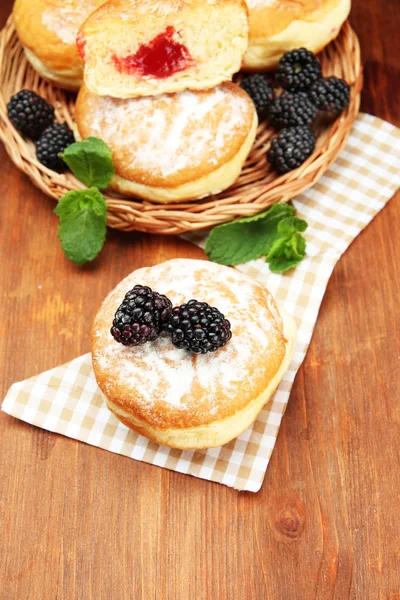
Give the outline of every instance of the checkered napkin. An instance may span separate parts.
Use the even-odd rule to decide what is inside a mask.
[[[336,262],[352,241],[383,207],[400,185],[400,130],[381,120],[364,114],[358,117],[345,149],[319,182],[293,201],[299,216],[307,221],[307,256],[297,268],[284,275],[272,274],[262,259],[239,266],[239,270],[265,284],[275,297],[280,307],[295,317],[299,330],[297,346],[291,365],[273,398],[261,412],[253,426],[236,439],[223,447],[200,451],[181,451],[159,446],[126,428],[107,410],[93,374],[90,353],[80,357],[64,365],[12,386],[2,405],[2,411],[42,428],[145,462],[227,485],[240,490],[256,491],[260,489],[276,439],[295,376],[305,356],[328,280]],[[205,236],[198,234],[189,238],[199,245],[204,246]]]

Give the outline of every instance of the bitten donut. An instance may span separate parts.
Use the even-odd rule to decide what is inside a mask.
[[[351,0],[304,0],[300,2],[293,0],[247,0],[249,12],[249,45],[243,61],[243,69],[252,71],[269,70],[275,67],[284,53],[296,48],[305,47],[315,53],[319,52],[332,40],[337,36],[350,11]]]
[[[16,0],[13,9],[13,16],[16,29],[27,58],[34,68],[41,76],[65,89],[77,91],[82,83],[83,75],[83,63],[78,53],[76,45],[76,36],[79,28],[91,13],[106,0]]]
[[[85,84],[96,94],[125,98],[177,92],[187,89],[207,89],[231,79],[233,74],[239,70],[248,43],[248,18],[245,0],[135,0],[110,0],[87,19],[81,28],[77,39],[79,48],[85,64]]]
[[[235,438],[251,425],[276,389],[291,360],[296,336],[294,320],[287,316],[283,320],[271,295],[263,286],[235,270],[211,262],[185,259],[175,259],[155,266],[137,270],[122,281],[105,299],[94,321],[92,332],[92,352],[95,377],[104,395],[108,407],[126,426],[160,444],[183,449],[196,449],[220,446]],[[128,291],[139,283],[169,297],[175,307],[193,298],[218,308],[231,323],[232,339],[215,352],[204,354],[191,354],[188,350],[175,348],[169,337],[162,337],[139,346],[125,346],[115,341],[110,332],[115,314]]]
[[[78,96],[75,111],[77,130],[80,138],[95,137],[101,138],[111,148],[116,173],[109,187],[126,195],[147,199],[160,203],[167,203],[200,198],[224,190],[236,180],[255,139],[257,124],[257,117],[252,100],[239,86],[229,82],[208,91],[187,91],[175,94],[125,100],[98,96],[83,86]]]

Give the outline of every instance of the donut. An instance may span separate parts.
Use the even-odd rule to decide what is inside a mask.
[[[177,92],[187,89],[207,89],[231,79],[233,74],[239,70],[248,43],[248,18],[245,0],[130,0],[109,0],[89,17],[80,29],[77,41],[85,66],[84,72],[85,82],[90,90],[100,95],[108,95],[121,98],[127,98]]]
[[[243,61],[243,69],[250,71],[270,70],[275,67],[284,53],[296,48],[305,47],[315,53],[319,52],[331,41],[337,36],[350,11],[351,0],[277,0],[247,0],[249,12],[249,41],[248,48]]]
[[[119,99],[96,95],[83,86],[77,98],[75,113],[77,138],[98,137],[108,144],[111,149],[116,173],[111,183],[110,188],[126,195],[150,200],[157,203],[167,203],[200,198],[224,190],[236,180],[255,139],[257,124],[257,115],[250,97],[237,85],[229,82],[207,91],[186,91],[174,94],[130,99]]]
[[[264,286],[233,269],[203,260],[174,259],[155,266],[138,269],[125,278],[105,299],[95,318],[92,329],[92,357],[94,373],[108,408],[127,427],[157,443],[178,449],[197,449],[221,446],[235,438],[250,426],[276,389],[291,360],[296,338],[296,327],[291,317],[281,315],[271,295]],[[180,305],[194,298],[218,308],[231,323],[232,337],[225,346],[213,353],[203,354],[192,354],[173,345],[169,337],[159,337],[156,341],[137,346],[125,346],[116,342],[110,332],[114,316],[126,293],[138,284],[143,284],[168,297],[174,305]]]
[[[18,35],[28,60],[36,71],[44,78],[67,90],[77,91],[82,83],[83,75],[83,62],[79,55],[76,45],[76,36],[79,28],[91,13],[106,0],[16,0],[13,9],[13,18]]]

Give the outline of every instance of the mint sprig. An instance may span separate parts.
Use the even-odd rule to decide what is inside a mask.
[[[111,150],[103,141],[97,138],[92,137],[68,146],[61,156],[76,177],[91,189],[87,189],[67,192],[60,200],[55,212],[59,217],[58,235],[60,239],[62,248],[69,259],[78,264],[83,264],[94,259],[102,249],[106,235],[107,205],[104,197],[98,189],[107,188],[114,174],[114,169]]]
[[[80,264],[93,260],[101,250],[106,236],[106,219],[107,207],[105,199],[97,188],[68,192],[61,198],[54,212],[60,217],[58,232],[62,247],[67,257],[75,263]]]
[[[293,268],[302,261],[305,256],[306,242],[301,233],[307,229],[307,222],[295,216],[285,218],[279,222],[277,227],[280,237],[276,238],[272,245],[269,249],[266,260],[272,272],[281,273]]]
[[[226,265],[232,265],[241,264],[260,257],[266,255],[269,248],[277,236],[277,226],[280,220],[294,214],[294,208],[287,204],[275,204],[268,210],[257,215],[217,226],[211,231],[206,244],[205,251],[211,261]]]
[[[307,223],[295,216],[295,208],[288,204],[275,204],[268,210],[255,216],[242,219],[218,226],[212,230],[206,244],[205,251],[211,261],[226,265],[238,265],[265,256],[271,271],[282,273],[294,267],[304,258],[306,243],[304,238],[301,234],[307,227]]]
[[[102,189],[107,188],[114,174],[114,169],[111,150],[102,140],[94,137],[90,137],[82,141],[74,143],[67,147],[61,156],[75,176],[87,186]]]

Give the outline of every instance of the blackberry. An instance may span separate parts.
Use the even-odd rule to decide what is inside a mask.
[[[272,102],[268,110],[268,117],[272,125],[277,128],[292,127],[302,125],[311,125],[315,118],[317,113],[317,109],[311,102],[306,93],[302,92],[296,94],[292,94],[288,92],[284,92]]]
[[[172,307],[171,301],[165,296],[153,291],[150,287],[139,285],[135,285],[133,289],[126,294],[122,303],[116,312],[110,332],[116,341],[128,346],[136,346],[154,340],[165,331],[168,322],[171,315]]]
[[[31,139],[37,139],[47,127],[54,122],[54,108],[50,105],[41,97],[34,92],[29,90],[22,90],[11,98],[7,106],[8,113],[8,117],[16,129]]]
[[[215,351],[219,348],[224,346],[230,340],[232,336],[230,323],[218,309],[210,306],[206,303],[193,299],[188,302],[177,307],[173,308],[171,318],[166,331],[170,334],[173,344],[180,349],[184,348],[193,353],[200,354],[204,354]]]
[[[304,48],[300,48],[285,53],[281,59],[276,74],[276,78],[280,85],[285,89],[292,92],[307,91],[314,82],[322,77],[320,62],[316,56],[310,51]]]
[[[70,145],[75,141],[72,132],[66,124],[60,124],[56,123],[47,128],[36,143],[36,154],[39,161],[48,168],[58,172],[60,172],[66,169],[66,164],[59,155],[61,153]]]
[[[272,86],[264,75],[256,73],[256,74],[245,74],[240,85],[246,91],[253,101],[258,115],[263,116],[271,102],[272,102],[275,96]]]
[[[350,99],[350,86],[345,81],[334,76],[330,76],[319,80],[313,84],[308,92],[308,95],[311,101],[319,110],[334,113],[340,113],[348,106]]]
[[[270,148],[267,154],[268,161],[279,173],[283,174],[299,167],[314,151],[316,140],[314,133],[309,127],[303,126],[299,126],[282,130],[277,137],[272,140]]]

